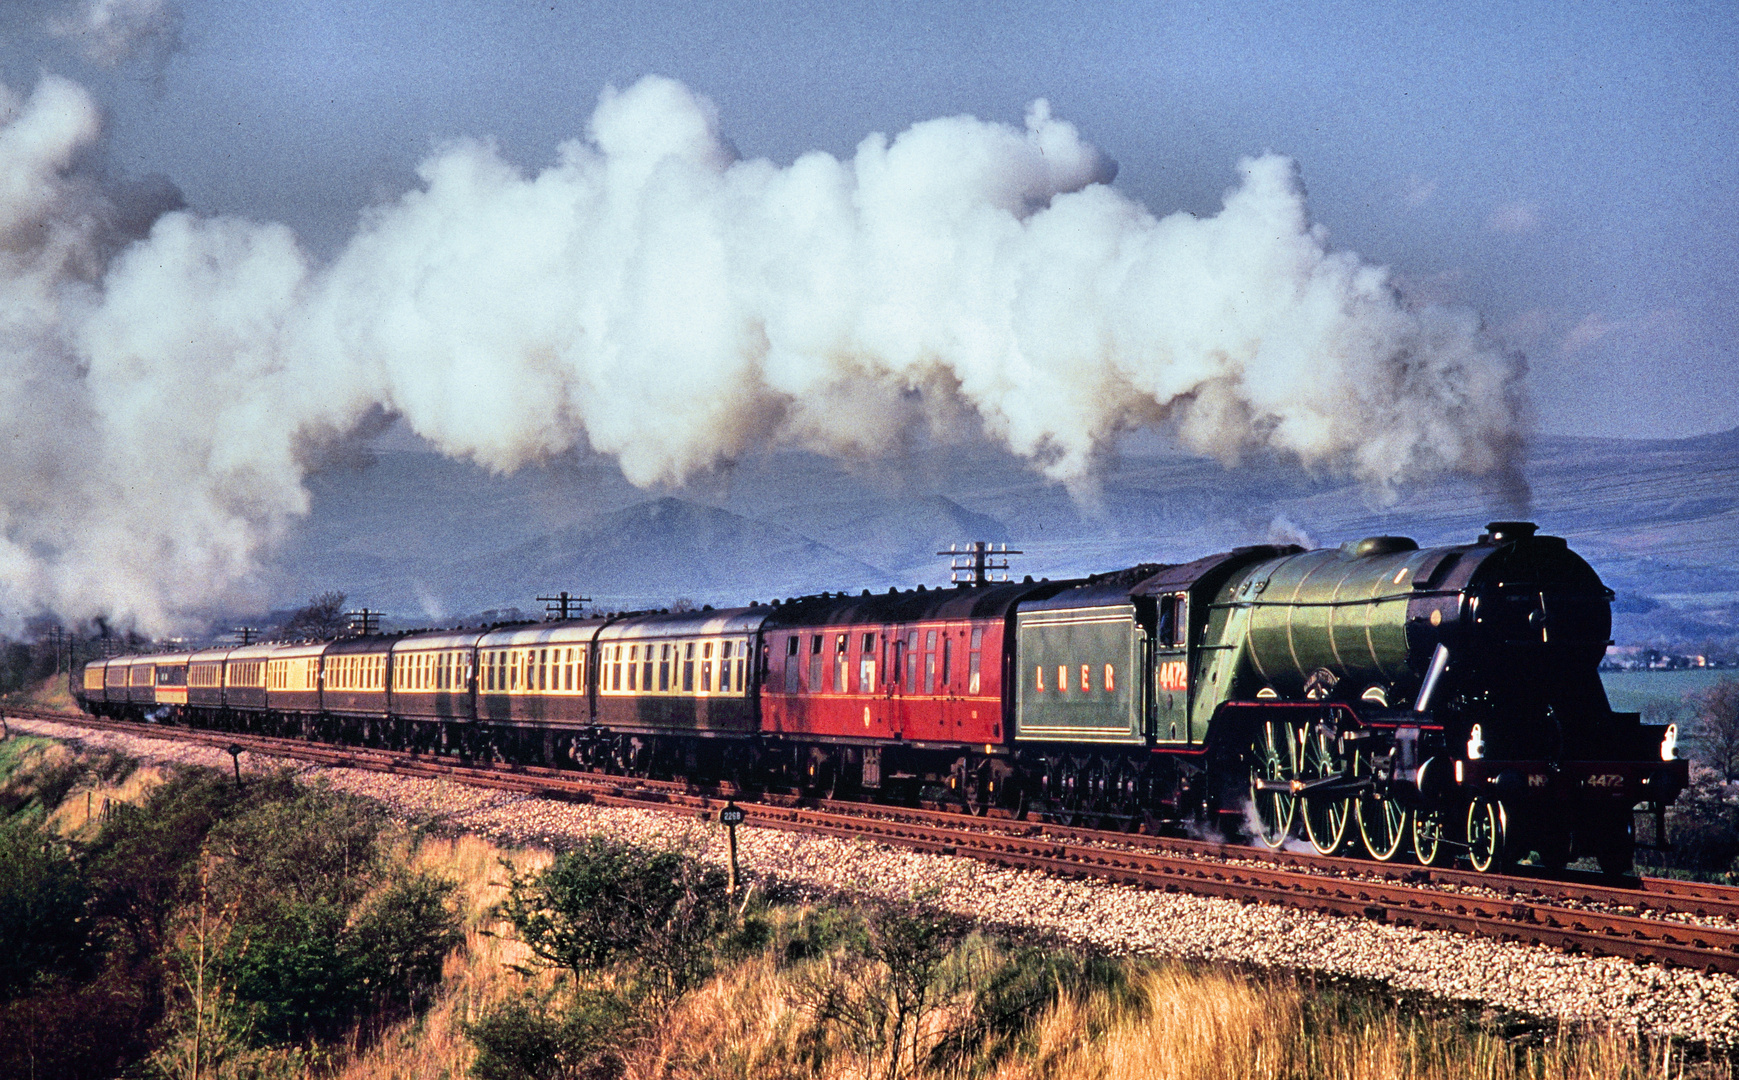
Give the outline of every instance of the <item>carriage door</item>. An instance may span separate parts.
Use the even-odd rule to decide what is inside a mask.
[[[1189,674],[1189,659],[1187,647],[1189,620],[1188,592],[1161,594],[1158,600],[1158,615],[1153,647],[1153,676],[1152,697],[1155,720],[1154,738],[1157,744],[1183,744],[1189,742],[1188,696]]]
[[[920,686],[922,654],[919,629],[906,625],[895,624],[887,627],[883,678],[888,707],[888,737],[902,738],[908,725],[908,712]]]

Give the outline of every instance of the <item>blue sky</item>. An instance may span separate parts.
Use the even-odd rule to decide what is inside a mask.
[[[72,5],[31,0],[0,13],[0,79],[22,92],[48,71],[89,86],[108,113],[102,162],[116,175],[167,175],[195,211],[285,222],[318,254],[338,250],[364,208],[415,185],[414,166],[443,138],[486,136],[527,170],[550,163],[559,142],[582,135],[601,88],[654,73],[672,76],[718,103],[724,128],[742,155],[786,163],[812,147],[844,156],[868,132],[896,132],[921,119],[962,113],[1018,124],[1029,100],[1042,97],[1121,167],[1115,185],[1156,212],[1214,213],[1241,157],[1270,150],[1294,157],[1331,243],[1390,267],[1414,295],[1466,302],[1529,361],[1534,409],[1544,432],[1663,437],[1739,426],[1739,196],[1733,184],[1739,165],[1739,7],[1726,4],[992,4],[676,5],[640,2],[180,2],[178,47],[101,67],[44,26]]]

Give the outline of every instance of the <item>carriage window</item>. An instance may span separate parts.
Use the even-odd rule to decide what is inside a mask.
[[[784,692],[788,694],[797,693],[799,689],[799,662],[798,658],[799,640],[799,635],[793,634],[787,638],[786,647],[786,655],[784,671]]]
[[[874,693],[875,675],[875,653],[876,635],[872,633],[864,633],[862,641],[862,648],[859,665],[859,693]]]
[[[835,668],[833,678],[833,691],[840,693],[849,691],[849,634],[837,634],[835,648]]]
[[[610,689],[618,691],[622,689],[622,668],[621,645],[613,646],[611,672],[611,682]]]
[[[631,691],[638,690],[638,656],[639,646],[629,646],[628,682],[626,687]]]
[[[907,693],[915,694],[917,690],[917,679],[919,659],[919,634],[918,630],[911,630],[908,635],[905,645],[905,688]]]
[[[549,689],[549,650],[545,648],[538,651],[538,690]]]
[[[952,642],[952,636],[944,636],[940,681],[945,690],[948,686],[951,678]]]
[[[983,627],[974,627],[971,634],[969,660],[968,681],[968,693],[975,695],[980,693],[981,687],[980,671],[981,667],[981,652],[983,640]]]
[[[735,662],[735,682],[739,692],[746,690],[747,686],[745,680],[745,666],[749,657],[748,643],[746,639],[739,639],[737,646],[737,658]]]
[[[719,680],[719,691],[728,693],[732,688],[732,681],[731,676],[733,643],[728,641],[722,644],[720,657]]]
[[[682,691],[692,693],[694,689],[695,647],[694,642],[687,642],[683,647],[682,684]]]

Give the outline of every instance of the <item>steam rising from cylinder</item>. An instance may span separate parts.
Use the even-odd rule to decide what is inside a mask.
[[[1256,450],[1355,478],[1380,491],[1439,473],[1506,474],[1519,441],[1520,360],[1497,349],[1468,310],[1407,304],[1382,269],[1328,248],[1325,231],[1311,224],[1293,162],[1273,154],[1244,161],[1218,215],[1157,217],[1109,186],[1115,168],[1040,100],[1020,128],[955,116],[864,139],[849,160],[814,151],[784,167],[734,154],[710,102],[667,78],[604,91],[585,138],[563,145],[555,165],[526,174],[483,141],[457,140],[427,158],[418,188],[369,211],[354,238],[326,265],[317,265],[285,227],[174,210],[172,195],[102,189],[74,165],[99,136],[98,113],[81,87],[46,76],[27,99],[0,89],[0,388],[0,607],[76,618],[101,613],[162,631],[215,604],[244,602],[258,561],[306,504],[309,449],[385,411],[447,453],[501,471],[584,446],[612,455],[635,485],[674,484],[758,450],[794,446],[841,457],[884,455],[920,430],[947,436],[969,421],[1060,483],[1086,483],[1107,440],[1139,425],[1164,424],[1182,445],[1230,464]]]

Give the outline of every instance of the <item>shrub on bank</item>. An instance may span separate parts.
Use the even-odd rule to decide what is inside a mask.
[[[0,824],[0,1021],[0,1076],[99,1076],[130,1067],[155,1075],[214,1075],[319,1060],[331,1046],[361,1038],[425,1006],[440,982],[444,960],[462,938],[451,883],[410,869],[404,842],[368,803],[298,783],[287,773],[239,784],[217,772],[182,770],[151,791],[140,805],[109,813],[87,842],[61,838],[43,825],[43,812],[65,795],[64,775],[92,776],[108,767],[86,761],[37,771],[34,785],[18,770],[9,778],[22,810]]]

